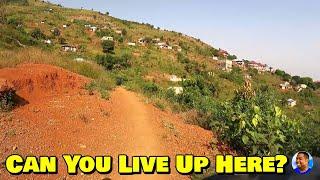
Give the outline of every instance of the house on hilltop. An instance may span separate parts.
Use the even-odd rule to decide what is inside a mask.
[[[292,99],[289,99],[288,98],[287,103],[289,107],[293,107],[297,105],[297,102],[296,101]]]
[[[259,74],[260,73],[267,71],[267,65],[265,64],[259,63],[254,61],[250,61],[248,64],[248,67],[254,69],[258,70]]]
[[[283,90],[291,89],[292,87],[289,82],[285,82],[281,84],[280,83],[280,88]]]
[[[63,45],[61,46],[63,51],[66,52],[77,52],[77,48],[75,46],[67,45]]]
[[[103,36],[101,39],[101,41],[114,41],[114,38],[110,36]]]

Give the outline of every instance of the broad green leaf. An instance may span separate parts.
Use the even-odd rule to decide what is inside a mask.
[[[249,142],[249,138],[245,135],[243,135],[242,138],[243,143],[246,144]]]
[[[280,108],[276,106],[275,109],[276,113],[276,117],[280,118],[279,117],[281,116],[282,112]]]
[[[256,114],[260,113],[260,108],[258,106],[254,106],[254,111]]]
[[[252,120],[252,124],[254,125],[255,128],[258,124],[258,120],[255,116]]]

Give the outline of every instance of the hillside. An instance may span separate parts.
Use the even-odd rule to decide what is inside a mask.
[[[311,79],[292,76],[280,70],[257,70],[265,65],[251,61],[243,61],[243,66],[233,65],[231,71],[226,71],[227,59],[232,60],[237,57],[216,47],[212,47],[198,39],[179,33],[159,29],[149,24],[144,24],[118,19],[107,14],[83,9],[71,9],[40,1],[14,0],[1,5],[0,34],[0,68],[14,67],[31,63],[54,65],[86,77],[85,90],[90,94],[99,95],[103,99],[114,101],[114,97],[120,94],[132,93],[125,90],[132,91],[143,96],[147,102],[155,106],[160,113],[171,113],[182,118],[184,122],[199,126],[212,132],[211,136],[217,135],[217,139],[214,138],[213,149],[220,146],[217,140],[226,143],[239,154],[262,155],[285,153],[292,153],[302,149],[319,156],[320,116],[320,86]],[[0,78],[11,80],[16,77],[9,71],[4,71],[0,74]],[[291,107],[287,103],[288,98],[296,101],[296,105]],[[208,143],[208,133],[202,137],[198,137],[191,140],[202,139]],[[281,90],[280,84],[284,84],[287,80],[289,84],[287,89]],[[304,83],[307,87],[298,91],[295,87]],[[181,134],[181,138],[188,139],[190,134]],[[38,96],[26,93],[21,96]],[[90,106],[96,106],[91,100]],[[28,65],[23,67],[28,71]],[[46,88],[38,90],[44,92]],[[27,76],[33,76],[33,72]]]

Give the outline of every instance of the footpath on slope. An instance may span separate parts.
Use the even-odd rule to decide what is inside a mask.
[[[82,87],[89,81],[88,79],[60,68],[48,65],[28,64],[12,68],[0,69],[0,77],[9,81],[15,86],[18,96],[26,102],[17,107],[11,113],[1,113],[0,120],[0,161],[3,163],[9,154],[18,154],[23,156],[32,155],[38,156],[42,155],[55,156],[59,157],[59,173],[55,175],[23,175],[15,177],[9,174],[2,164],[0,167],[0,178],[9,179],[13,178],[24,179],[109,179],[186,179],[190,177],[180,175],[175,171],[174,164],[175,155],[182,154],[204,155],[212,159],[219,152],[212,149],[210,144],[214,137],[213,133],[194,125],[186,124],[181,117],[175,114],[157,109],[151,104],[145,103],[142,97],[121,87],[114,90],[111,94],[110,100],[101,99],[99,94],[91,95]],[[117,158],[119,154],[136,155],[156,156],[169,155],[171,159],[171,175],[119,176],[117,172]],[[111,174],[103,175],[96,173],[89,175],[84,175],[79,172],[78,176],[67,175],[66,167],[63,159],[61,158],[63,154],[77,154],[94,156],[103,155],[109,155],[113,157],[113,170]]]

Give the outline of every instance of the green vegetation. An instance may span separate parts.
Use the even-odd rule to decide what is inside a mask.
[[[9,90],[7,91],[1,92],[0,95],[0,111],[9,111],[14,107],[15,103],[14,99],[15,95],[15,91],[11,90]]]

